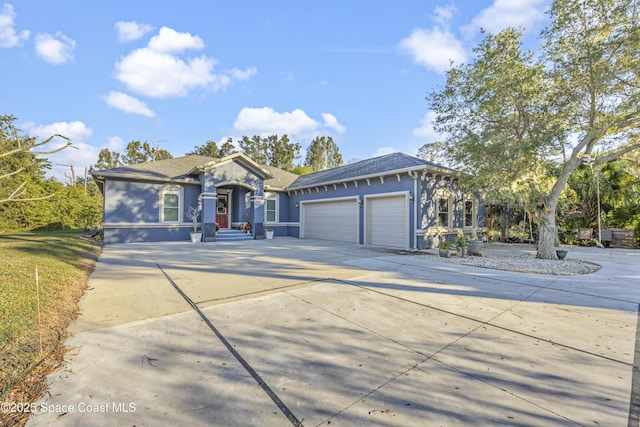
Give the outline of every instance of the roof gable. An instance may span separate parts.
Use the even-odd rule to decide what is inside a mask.
[[[190,175],[196,175],[202,173],[206,170],[209,170],[230,162],[235,162],[240,163],[264,179],[272,178],[271,173],[266,168],[252,160],[249,157],[242,153],[234,153],[228,156],[220,158],[205,158],[209,160],[192,168],[188,173]]]

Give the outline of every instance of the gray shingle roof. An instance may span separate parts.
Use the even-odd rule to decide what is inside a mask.
[[[196,168],[216,161],[220,159],[205,156],[193,155],[186,155],[188,156],[155,161],[142,164],[130,165],[104,170],[92,171],[93,175],[131,179],[164,180],[197,180],[194,176],[188,174]],[[271,166],[259,165],[274,177],[265,180],[265,187],[275,189],[284,189],[294,182],[298,175]]]
[[[290,186],[299,176],[293,173],[285,171],[276,167],[264,165],[261,166],[270,172],[273,178],[265,180],[265,187],[273,189],[284,189]]]
[[[92,171],[92,175],[99,175],[111,177],[116,177],[136,179],[169,180],[180,180],[188,178],[187,173],[195,167],[212,160],[208,157],[195,155],[188,155],[189,156],[154,161],[146,163],[133,165],[128,165],[110,169],[102,170]]]
[[[455,173],[453,169],[443,167],[425,160],[402,153],[397,152],[391,154],[361,161],[335,168],[299,176],[272,166],[259,165],[273,176],[265,180],[265,187],[273,189],[297,189],[342,182],[358,178],[373,177],[411,170],[419,170],[427,168]],[[124,166],[107,170],[93,171],[91,175],[131,179],[171,181],[184,180],[197,182],[195,176],[189,175],[194,169],[220,159],[196,155],[188,155],[183,157],[162,160],[141,164]]]
[[[448,171],[455,173],[453,169],[447,168],[422,159],[399,152],[395,152],[390,154],[361,161],[335,168],[300,176],[288,189],[298,189],[347,181],[354,178],[371,177],[377,176],[415,169],[422,169],[429,168]]]

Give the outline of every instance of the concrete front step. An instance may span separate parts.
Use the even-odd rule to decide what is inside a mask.
[[[219,242],[232,241],[246,241],[254,239],[252,234],[247,234],[246,231],[240,230],[219,230],[215,240]]]

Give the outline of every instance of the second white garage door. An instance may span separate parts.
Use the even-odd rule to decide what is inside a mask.
[[[358,243],[358,209],[357,198],[331,201],[313,202],[306,202],[301,204],[301,238],[310,238]]]
[[[372,245],[406,249],[408,248],[408,202],[405,194],[400,195],[373,197],[367,197],[365,201],[366,213],[366,235],[365,244]]]

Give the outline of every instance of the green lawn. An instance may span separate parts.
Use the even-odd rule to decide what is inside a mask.
[[[77,303],[85,289],[88,276],[92,270],[101,248],[101,241],[84,237],[85,231],[66,231],[62,232],[49,232],[0,234],[0,399],[26,373],[56,348],[64,334],[64,330],[77,313]],[[38,318],[36,291],[36,265],[38,270],[40,306],[40,324]],[[40,335],[43,342],[43,353],[40,352]]]

